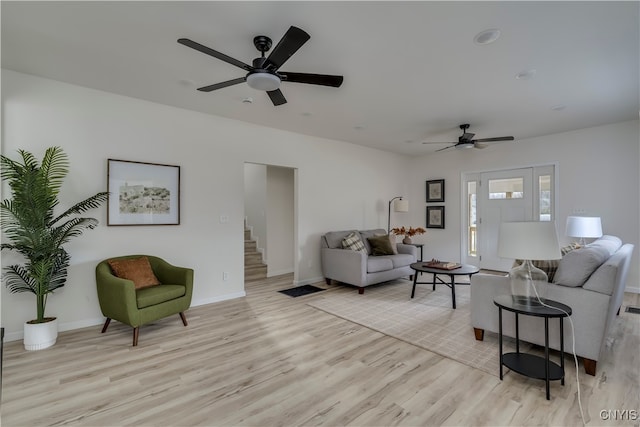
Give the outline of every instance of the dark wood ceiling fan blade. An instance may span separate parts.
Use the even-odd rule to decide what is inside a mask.
[[[302,83],[335,87],[340,87],[343,82],[343,76],[332,75],[316,74],[302,73],[282,72],[277,73],[283,77],[283,81],[291,82]]]
[[[505,136],[503,137],[497,137],[491,138],[477,139],[472,142],[489,142],[508,141],[513,141],[515,137],[511,136]]]
[[[252,71],[254,68],[250,65],[217,51],[189,39],[181,38],[176,41],[181,44],[206,54],[243,69],[247,71]]]
[[[434,151],[437,152],[442,151],[455,147],[455,145],[450,145],[452,146],[445,147]]]
[[[310,39],[310,35],[299,28],[291,26],[276,46],[268,57],[264,65],[264,67],[272,71],[279,69],[300,47]]]
[[[446,142],[422,142],[422,144],[456,144],[456,142],[453,142],[450,141]]]
[[[198,88],[197,90],[200,91],[204,92],[208,92],[230,86],[245,82],[246,81],[246,77],[243,77],[239,78],[206,86]]]
[[[282,93],[280,89],[277,89],[273,91],[268,91],[267,93],[272,102],[274,106],[278,106],[287,103],[286,99]]]

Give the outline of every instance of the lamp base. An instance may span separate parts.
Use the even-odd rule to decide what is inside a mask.
[[[540,269],[534,266],[530,260],[525,260],[522,264],[512,269],[509,273],[512,298],[514,304],[529,306],[539,305],[543,305],[546,297],[548,279],[546,273]]]

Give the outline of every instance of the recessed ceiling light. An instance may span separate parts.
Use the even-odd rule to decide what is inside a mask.
[[[362,126],[354,126],[354,129],[357,130],[362,130],[365,128]]]
[[[559,104],[551,107],[551,110],[556,111],[561,111],[565,109],[567,105]]]
[[[303,112],[302,115],[306,117],[308,117],[312,115],[312,113],[308,112]]]
[[[253,98],[249,97],[242,99],[242,103],[248,104],[252,104],[253,102]]]
[[[528,70],[524,70],[516,74],[515,78],[519,80],[528,80],[533,79],[537,71],[536,69],[530,69]]]
[[[482,31],[475,36],[473,40],[476,44],[480,45],[484,45],[492,43],[496,41],[500,37],[501,31],[498,29],[489,29]]]
[[[405,140],[404,142],[409,144],[414,142],[415,141],[408,139],[410,140]]]

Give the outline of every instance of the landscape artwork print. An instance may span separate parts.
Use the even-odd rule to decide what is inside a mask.
[[[180,167],[178,166],[120,160],[108,159],[108,189],[109,193],[108,210],[108,225],[179,225],[179,195]]]

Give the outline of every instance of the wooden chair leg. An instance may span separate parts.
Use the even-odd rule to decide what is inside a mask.
[[[585,372],[589,375],[595,376],[596,374],[596,367],[597,361],[591,359],[583,358],[583,362],[585,370]]]
[[[106,332],[111,320],[111,318],[106,318],[106,320],[101,332],[101,333],[105,333]]]
[[[327,285],[331,285],[331,279],[327,278],[325,278],[325,281]]]
[[[133,346],[137,346],[138,342],[139,331],[139,327],[135,327],[133,330]]]
[[[180,312],[179,314],[181,318],[182,322],[185,327],[189,325],[188,324],[185,316],[183,312]]]
[[[360,294],[364,294],[364,289],[365,291],[364,287],[359,287],[358,289],[358,293]]]
[[[476,328],[474,328],[475,339],[478,341],[483,341],[484,335],[484,329]]]

